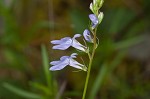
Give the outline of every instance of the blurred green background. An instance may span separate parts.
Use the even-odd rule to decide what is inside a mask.
[[[70,55],[71,52],[78,52],[71,48],[65,51],[52,50],[51,47],[50,41],[54,39],[59,39],[68,36],[72,36],[77,33],[83,33],[84,29],[87,28],[89,23],[88,14],[90,14],[89,5],[92,0],[0,0],[0,99],[81,99],[86,76],[86,72],[78,71],[74,68],[68,67],[60,71],[53,72],[49,71],[49,62],[53,60],[58,59],[63,55]],[[101,10],[105,15],[103,20],[98,29],[97,35],[100,40],[100,45],[97,49],[95,58],[93,63],[87,95],[87,99],[150,99],[150,10],[150,0],[105,0],[104,4]],[[86,55],[80,52],[79,51],[79,56],[83,58],[87,65],[88,60]],[[81,59],[78,60],[82,63]]]

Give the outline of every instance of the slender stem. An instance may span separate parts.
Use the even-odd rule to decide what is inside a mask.
[[[89,52],[86,54],[88,54],[89,60],[91,60],[91,56]]]
[[[94,42],[92,54],[90,58],[90,60],[87,73],[85,84],[83,94],[82,99],[85,99],[87,89],[89,80],[90,74],[92,63],[94,56],[96,48],[96,30],[98,29],[95,29],[94,34],[94,39],[93,37]],[[88,54],[89,54],[89,53],[88,52]]]

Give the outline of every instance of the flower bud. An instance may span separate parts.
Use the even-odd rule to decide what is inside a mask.
[[[103,12],[100,12],[98,16],[99,24],[100,24],[104,16]]]

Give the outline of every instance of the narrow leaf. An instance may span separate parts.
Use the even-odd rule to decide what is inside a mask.
[[[49,66],[48,54],[46,50],[46,49],[45,45],[43,45],[41,46],[42,54],[42,58],[44,71],[47,83],[48,86],[50,91],[50,93],[51,95],[53,91],[52,86],[53,82],[52,84],[52,75],[49,70],[50,64]]]
[[[11,91],[16,94],[25,98],[32,99],[41,99],[41,96],[38,95],[34,93],[23,90],[12,85],[8,83],[3,83],[3,87],[9,90],[10,91]]]

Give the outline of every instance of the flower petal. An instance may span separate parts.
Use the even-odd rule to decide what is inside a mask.
[[[52,40],[51,43],[54,44],[60,44],[61,42],[61,40]]]
[[[51,67],[50,68],[51,71],[60,70],[67,66],[69,63],[69,58],[66,58],[65,60],[58,62],[60,63]]]
[[[79,63],[75,60],[71,58],[70,57],[70,61],[69,65],[73,67],[78,69],[82,69],[82,67],[85,66]]]
[[[65,37],[65,38],[60,39],[62,40],[54,40],[50,42],[53,44],[58,44],[54,46],[51,48],[53,49],[65,50],[70,47],[72,43],[72,39],[69,37]]]
[[[49,63],[52,65],[56,65],[60,63],[60,61],[53,61]]]
[[[89,31],[90,30],[85,29],[83,33],[83,35],[86,41],[87,41],[91,43],[93,43],[93,40]]]
[[[70,47],[71,44],[63,44],[59,45],[56,45],[51,48],[54,49],[65,50]]]
[[[92,22],[92,27],[95,28],[98,24],[98,19],[95,14],[90,14],[89,17]]]
[[[79,43],[75,38],[82,36],[80,35],[82,34],[78,34],[74,35],[74,37],[72,39],[72,47],[76,48],[77,49],[85,52],[86,48],[86,47]]]
[[[52,40],[51,43],[54,44],[60,44],[68,41],[72,38],[68,37],[64,37],[66,38],[62,38],[61,40]]]
[[[90,20],[94,23],[98,23],[98,20],[95,14],[90,14],[89,16]]]
[[[63,56],[59,59],[62,61],[67,59],[68,58],[70,57],[68,56]]]
[[[71,39],[74,39],[78,37],[81,37],[81,34],[75,34],[73,38]]]
[[[59,65],[55,65],[49,68],[51,69],[49,70],[53,71],[60,70],[67,66],[69,64],[57,64]]]
[[[76,53],[72,53],[70,57],[72,58],[76,58],[76,55],[79,55]]]
[[[85,52],[86,51],[86,47],[81,44],[75,39],[74,39],[72,43],[72,47],[76,48],[77,49]]]

